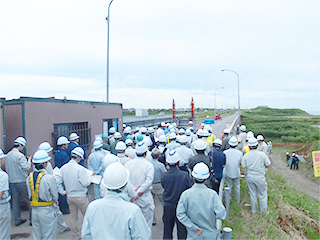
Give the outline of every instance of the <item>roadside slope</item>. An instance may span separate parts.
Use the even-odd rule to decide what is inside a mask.
[[[289,182],[300,190],[317,199],[318,200],[320,200],[320,185],[315,182],[305,178],[299,171],[300,170],[290,170],[290,167],[287,167],[285,162],[282,160],[282,156],[285,156],[285,151],[283,150],[276,150],[269,156],[272,163],[270,167],[270,170],[284,177]]]

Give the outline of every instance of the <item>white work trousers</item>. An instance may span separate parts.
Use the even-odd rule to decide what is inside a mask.
[[[236,178],[232,178],[226,177],[226,182],[228,187],[232,190],[232,186],[234,186],[235,195],[238,203],[240,203],[240,177]]]
[[[57,231],[57,218],[56,211],[54,207],[55,206],[43,206],[39,207],[32,207],[32,226],[33,238],[34,240],[43,239],[43,240],[50,239],[56,239]]]
[[[60,233],[63,233],[66,229],[67,231],[68,226],[63,219],[62,214],[62,212],[61,212],[59,207],[55,202],[54,205],[53,205],[56,211],[57,219],[57,227]]]
[[[8,202],[6,203],[0,204],[0,239],[3,240],[10,240],[11,238],[11,216],[10,203]]]
[[[251,210],[254,215],[258,210],[258,204],[257,197],[259,198],[260,210],[261,214],[267,211],[267,202],[268,198],[267,193],[268,186],[266,181],[265,176],[254,176],[250,175],[246,177],[246,181],[248,190],[250,196],[251,204]]]
[[[143,195],[137,200],[133,202],[138,205],[140,207],[145,218],[148,226],[151,230],[152,228],[153,218],[155,205],[154,204],[153,198],[150,190],[147,191],[143,193]]]

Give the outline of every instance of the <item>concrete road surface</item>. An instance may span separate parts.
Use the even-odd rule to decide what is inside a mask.
[[[156,240],[157,239],[162,239],[163,233],[163,224],[162,220],[163,208],[160,202],[157,199],[155,202],[155,213],[157,224],[152,227],[152,239]],[[32,228],[29,224],[29,221],[19,226],[14,226],[13,215],[12,218],[12,228],[11,232],[12,236],[12,239],[33,239],[32,232]],[[221,138],[223,129],[229,126],[238,114],[234,113],[236,114],[225,116],[227,115],[223,115],[221,120],[217,120],[212,126],[213,128],[213,133],[217,136],[215,137]],[[57,239],[72,239],[72,235],[70,231],[69,232],[65,232],[61,234],[59,232],[57,235]],[[92,201],[93,191],[92,184],[89,188],[89,200]],[[65,221],[69,226],[70,220],[70,215],[62,215]],[[22,219],[28,219],[28,211],[22,211]],[[79,230],[81,227],[83,217],[79,210]],[[177,240],[176,230],[174,230],[174,236]],[[201,124],[200,120],[197,124]]]

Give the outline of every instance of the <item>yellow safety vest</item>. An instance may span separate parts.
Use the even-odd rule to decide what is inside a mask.
[[[244,148],[244,152],[245,154],[249,152],[251,150],[249,146],[245,146]]]
[[[208,139],[203,139],[206,143],[207,141],[207,143],[210,149],[210,140]]]
[[[40,201],[38,200],[42,200],[39,197],[39,187],[40,181],[43,176],[46,173],[44,172],[40,172],[37,177],[36,184],[35,186],[34,184],[33,173],[32,171],[29,175],[29,183],[31,191],[31,195],[32,195],[31,201],[29,201],[31,206],[49,206],[53,205],[54,201],[55,200],[53,200],[49,202]]]
[[[213,133],[209,138],[208,136],[208,140],[211,140],[213,142],[214,141],[213,138]],[[209,147],[210,147],[210,146],[209,145]]]

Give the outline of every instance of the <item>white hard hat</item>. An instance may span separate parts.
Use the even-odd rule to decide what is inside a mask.
[[[206,137],[210,136],[210,134],[208,130],[202,130],[202,136],[206,136]]]
[[[292,156],[295,156],[295,153],[292,153]]]
[[[203,136],[203,129],[199,129],[196,134],[199,136]]]
[[[103,166],[105,170],[110,164],[117,162],[119,162],[119,158],[113,154],[107,153],[104,158],[103,161]]]
[[[145,127],[141,127],[140,132],[142,133],[146,133],[147,132],[147,128]]]
[[[175,129],[173,128],[171,128],[169,132],[171,133],[175,133]]]
[[[218,138],[216,138],[213,142],[214,145],[220,145],[221,146],[222,145],[222,141]]]
[[[238,142],[236,136],[235,138],[234,136],[230,138],[228,142],[230,146],[237,146]]]
[[[153,133],[154,132],[154,128],[153,127],[149,127],[147,130],[148,133]]]
[[[6,158],[6,154],[3,153],[2,149],[0,149],[0,159],[4,158],[5,156]]]
[[[126,150],[126,145],[123,141],[119,141],[116,145],[115,150],[119,151],[123,151]]]
[[[81,157],[83,160],[84,154],[84,150],[80,147],[75,147],[71,152],[71,154],[74,154]]]
[[[185,133],[186,133],[187,136],[190,136],[191,134],[191,130],[190,129],[186,129]]]
[[[209,168],[208,167],[205,163],[201,162],[198,163],[193,167],[192,176],[197,179],[201,180],[206,179],[210,176],[209,172]]]
[[[123,124],[123,128],[126,128],[126,124]]]
[[[32,162],[35,163],[44,163],[50,160],[51,158],[45,150],[39,150],[34,153]]]
[[[176,138],[176,134],[174,133],[170,133],[169,136],[169,140],[177,139]]]
[[[71,133],[69,137],[69,140],[72,141],[73,141],[79,138],[79,136],[75,133]]]
[[[258,142],[256,138],[255,137],[251,137],[248,141],[248,145],[250,146],[254,146],[258,145]]]
[[[102,137],[99,136],[95,138],[95,141],[98,141],[103,142],[103,141]]]
[[[171,124],[169,124],[168,128],[170,131],[173,127]]]
[[[176,123],[172,123],[172,126],[175,127],[178,125]]]
[[[251,131],[249,132],[248,132],[246,136],[246,140],[248,140],[253,137],[254,137],[254,133]]]
[[[111,164],[105,169],[103,176],[102,185],[109,189],[119,189],[125,185],[128,182],[130,174],[130,171],[123,166],[120,162],[116,162]]]
[[[204,128],[205,124],[203,123],[201,123],[201,128],[203,126]]]
[[[114,135],[114,138],[118,139],[122,137],[120,133],[118,132],[117,131]]]
[[[93,147],[94,149],[98,149],[102,147],[103,145],[101,141],[96,140],[95,142],[94,140]]]
[[[126,127],[123,131],[124,134],[129,134],[130,133],[130,129]]]
[[[128,139],[125,140],[125,144],[128,145],[132,145],[133,143],[133,141],[132,140],[128,138]]]
[[[138,127],[137,127],[135,128],[135,132],[137,132],[141,129]]]
[[[246,126],[245,125],[241,125],[240,128],[240,130],[245,131],[246,131]]]
[[[208,144],[204,141],[200,139],[197,139],[194,144],[194,148],[197,150],[202,150],[206,149],[207,145]]]
[[[64,136],[60,136],[62,137],[59,137],[57,141],[57,145],[61,145],[70,143],[68,139]]]
[[[135,149],[136,153],[139,154],[143,154],[148,151],[148,149],[147,145],[144,141],[140,141],[137,145]]]
[[[193,121],[189,121],[188,124],[193,124]]]
[[[47,152],[49,152],[53,150],[53,149],[50,144],[51,143],[45,142],[44,142],[40,144],[38,148],[38,150],[43,150]]]
[[[125,127],[129,130],[130,133],[132,130],[133,129],[129,126]]]
[[[162,127],[165,126],[167,125],[163,122],[161,122],[161,125]]]
[[[109,133],[115,133],[116,131],[114,127],[112,127],[109,129]]]
[[[179,131],[180,134],[184,134],[185,132],[186,131],[182,128],[180,128]]]
[[[173,164],[177,163],[180,159],[179,153],[174,150],[171,150],[166,158],[166,162],[170,164]]]
[[[19,137],[15,139],[14,143],[16,143],[20,144],[24,146],[26,146],[26,142],[25,138],[21,137]]]
[[[165,135],[161,135],[158,140],[159,142],[163,142],[166,143],[167,141],[167,140]]]
[[[257,138],[258,141],[263,141],[264,139],[265,138],[261,135],[258,135]]]
[[[286,155],[289,155],[289,152],[286,152]]]
[[[225,134],[229,134],[230,132],[231,131],[227,128],[226,127],[223,131]]]
[[[182,143],[187,143],[188,141],[188,137],[186,135],[182,135],[181,137],[180,135],[179,142]]]
[[[203,129],[204,130],[205,130],[209,131],[210,127],[210,125],[206,124]]]

